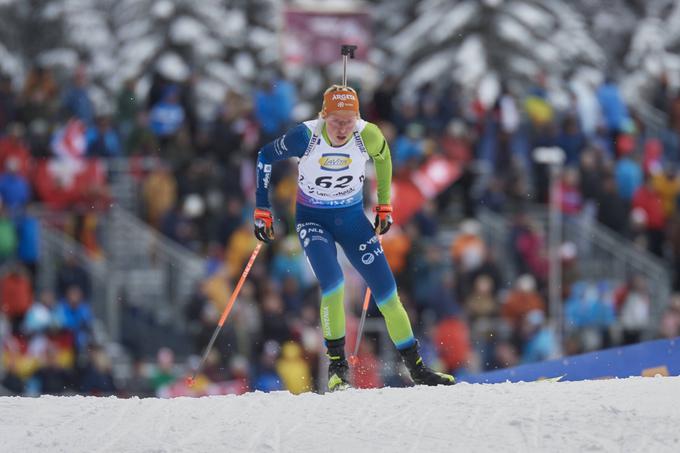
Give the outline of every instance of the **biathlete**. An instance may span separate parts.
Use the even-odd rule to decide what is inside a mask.
[[[254,214],[255,235],[262,242],[274,241],[273,222],[268,193],[273,162],[289,158],[297,158],[299,174],[296,207],[296,230],[303,249],[319,281],[322,292],[320,311],[321,326],[330,361],[328,388],[332,391],[349,387],[349,368],[345,353],[344,277],[337,259],[336,243],[340,245],[351,263],[367,283],[385,320],[389,335],[401,355],[415,384],[426,385],[450,385],[455,382],[453,376],[433,371],[424,364],[407,314],[398,296],[395,280],[376,235],[386,234],[392,223],[390,197],[392,170],[390,150],[383,135],[377,126],[360,118],[358,96],[353,88],[342,85],[333,85],[324,92],[322,109],[317,119],[299,124],[279,138],[260,149],[257,164],[256,208]],[[362,192],[365,178],[365,166],[370,157],[374,161],[377,180],[378,204],[375,208],[375,221],[372,226],[364,213]]]

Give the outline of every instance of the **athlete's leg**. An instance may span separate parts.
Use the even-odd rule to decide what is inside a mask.
[[[398,296],[395,280],[372,226],[361,209],[348,211],[342,220],[343,226],[336,230],[336,238],[353,266],[361,275],[368,285],[385,320],[388,332],[397,349],[402,350],[414,345],[415,341],[410,321],[406,312]]]
[[[394,278],[380,245],[369,221],[361,210],[358,215],[354,213],[346,215],[347,219],[343,219],[341,223],[349,222],[350,228],[339,228],[334,231],[335,236],[353,265],[360,273],[370,287],[379,308],[385,319],[389,335],[397,348],[415,384],[426,385],[450,385],[455,383],[454,377],[447,374],[436,372],[425,365],[418,351],[418,344],[414,337],[408,316],[398,297]]]
[[[298,221],[296,228],[297,233],[305,254],[320,284],[322,293],[320,309],[320,316],[323,335],[325,340],[336,340],[345,337],[344,285],[344,278],[339,264],[337,260],[337,251],[334,238],[321,224],[309,221]]]

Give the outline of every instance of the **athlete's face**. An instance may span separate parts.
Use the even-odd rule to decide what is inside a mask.
[[[349,139],[356,124],[357,116],[354,112],[339,111],[331,113],[326,117],[326,127],[328,136],[333,146],[339,146],[345,144]]]

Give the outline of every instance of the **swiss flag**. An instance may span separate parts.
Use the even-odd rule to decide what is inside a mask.
[[[51,146],[52,150],[56,156],[64,158],[74,158],[79,159],[84,157],[87,149],[86,136],[86,127],[84,123],[78,119],[72,118],[67,122],[65,126],[55,132],[51,142]]]

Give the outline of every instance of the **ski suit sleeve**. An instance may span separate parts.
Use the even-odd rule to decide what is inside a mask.
[[[391,193],[392,167],[391,156],[389,146],[379,128],[374,123],[368,123],[360,134],[368,153],[373,160],[376,172],[378,199],[378,204],[390,205]]]
[[[307,126],[303,124],[299,124],[274,141],[263,146],[258,152],[256,176],[257,183],[256,188],[256,207],[263,209],[270,209],[269,192],[269,186],[271,177],[272,163],[292,157],[302,157],[308,145],[311,136],[311,132]]]

